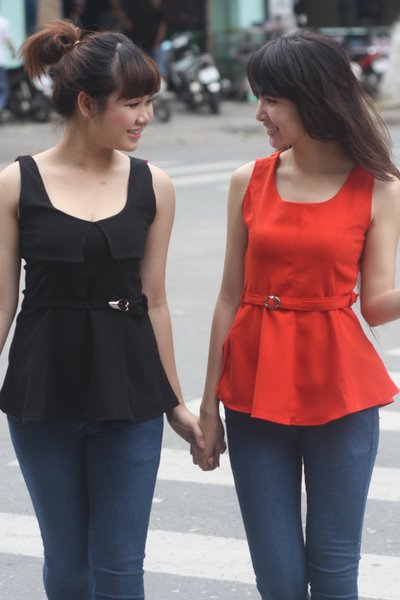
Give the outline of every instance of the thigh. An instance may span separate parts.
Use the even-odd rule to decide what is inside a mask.
[[[88,566],[88,506],[84,468],[84,456],[81,425],[75,423],[57,422],[30,422],[22,423],[9,416],[9,427],[13,444],[38,520],[45,550],[46,564],[50,570],[55,569],[59,577],[83,576]]]
[[[160,458],[163,424],[163,416],[138,423],[109,423],[94,427],[87,443],[86,452],[86,463],[90,508],[90,539],[91,553],[96,584],[96,600],[105,597],[134,599],[143,597],[143,564],[146,540],[153,495]]]
[[[257,586],[264,600],[274,600],[279,597],[288,600],[304,600],[306,596],[307,582],[306,578],[304,545],[301,518],[301,472],[302,466],[299,431],[297,429],[253,418],[247,415],[226,409],[226,419],[229,453],[238,497],[257,581]]]
[[[363,522],[368,491],[377,450],[379,433],[379,415],[377,407],[349,415],[320,427],[308,428],[304,438],[304,458],[307,501],[306,553],[313,600],[335,599],[357,600],[357,580]]]

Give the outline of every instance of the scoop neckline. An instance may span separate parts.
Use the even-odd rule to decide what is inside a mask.
[[[126,197],[124,205],[117,213],[101,219],[93,220],[86,219],[73,215],[62,210],[56,207],[52,202],[48,193],[43,179],[39,168],[33,156],[30,156],[40,181],[41,186],[45,195],[47,202],[51,209],[69,218],[82,222],[89,224],[96,224],[113,219],[123,214],[127,208],[129,197],[129,192],[131,184],[132,172],[133,171],[132,166],[133,160],[129,158],[130,162],[128,179]]]
[[[279,192],[277,187],[276,180],[276,174],[280,158],[280,154],[277,154],[274,163],[273,175],[272,179],[273,183],[273,188],[278,201],[282,204],[298,206],[305,206],[309,207],[316,206],[320,206],[331,203],[338,199],[341,194],[351,178],[358,167],[358,163],[354,163],[354,164],[348,173],[343,183],[335,194],[326,200],[315,202],[304,202],[292,200],[287,200],[282,197]]]

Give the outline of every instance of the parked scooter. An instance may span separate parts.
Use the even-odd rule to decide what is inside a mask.
[[[161,84],[160,91],[154,96],[153,103],[154,115],[157,120],[161,122],[167,122],[170,120],[171,116],[170,97],[169,99],[170,93],[167,89],[167,85],[164,79],[161,79]]]
[[[367,93],[374,97],[376,97],[379,93],[379,88],[383,77],[388,68],[389,62],[389,57],[372,47],[366,48],[354,48],[350,55],[351,63],[354,67],[353,70]]]
[[[34,121],[41,122],[47,122],[50,118],[52,110],[52,91],[53,85],[51,77],[45,74],[38,78],[31,80],[22,66],[8,70],[9,86],[9,94],[7,104],[7,108],[16,118],[31,117]]]
[[[212,114],[220,113],[221,83],[221,77],[213,58],[210,54],[201,52],[199,47],[193,43],[193,34],[189,32],[176,34],[170,41],[163,43],[163,48],[169,55],[169,86],[184,103],[190,108],[195,110],[203,106],[208,106]]]

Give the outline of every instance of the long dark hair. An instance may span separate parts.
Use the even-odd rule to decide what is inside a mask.
[[[40,75],[49,66],[55,65],[53,99],[56,110],[62,117],[71,118],[75,112],[77,96],[82,90],[96,101],[100,111],[111,94],[117,93],[119,98],[130,99],[151,95],[159,90],[160,76],[157,67],[150,57],[134,44],[131,40],[121,33],[111,32],[86,33],[67,20],[57,20],[49,23],[41,30],[27,38],[21,50],[27,72],[32,77]]]
[[[247,73],[252,90],[256,96],[279,97],[290,99],[295,104],[304,127],[312,138],[321,141],[336,141],[360,165],[381,181],[390,181],[395,177],[400,178],[400,172],[394,164],[391,157],[391,145],[388,130],[354,75],[344,48],[333,39],[311,31],[302,30],[287,34],[264,45],[253,54],[248,64]]]

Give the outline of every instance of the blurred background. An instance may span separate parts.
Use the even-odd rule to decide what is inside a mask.
[[[178,85],[170,80],[170,65],[189,53],[208,53],[216,67],[221,84],[218,94],[240,100],[252,99],[243,73],[250,53],[266,41],[296,27],[309,27],[333,36],[346,47],[358,78],[373,97],[391,102],[400,102],[400,0],[277,0],[1,0],[1,14],[9,21],[11,36],[16,48],[22,43],[25,36],[50,19],[66,17],[88,29],[120,29],[157,58],[169,90],[176,92]],[[20,63],[9,53],[5,61],[8,68],[16,68]],[[173,44],[178,38],[179,52]],[[184,39],[178,35],[183,33],[190,34]]]

